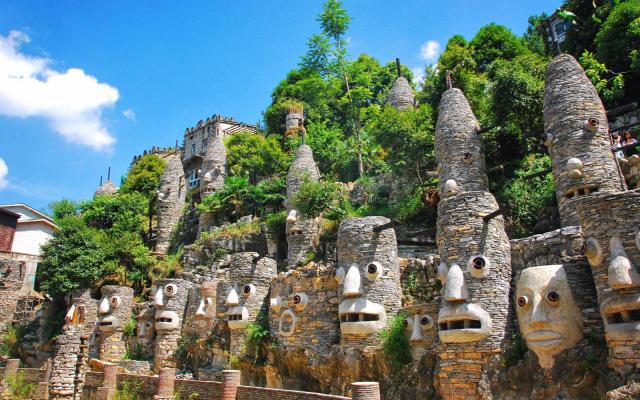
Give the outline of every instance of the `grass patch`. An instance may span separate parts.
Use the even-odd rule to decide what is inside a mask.
[[[412,354],[409,339],[405,333],[404,322],[407,316],[405,312],[400,312],[390,320],[388,328],[379,333],[383,344],[383,351],[385,355],[396,369],[398,369],[412,361]]]

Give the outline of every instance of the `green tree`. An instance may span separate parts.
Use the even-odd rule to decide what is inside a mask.
[[[52,202],[48,206],[51,211],[51,214],[55,222],[58,223],[66,216],[75,215],[79,212],[79,204],[73,200],[65,199],[60,200]]]
[[[39,264],[38,271],[38,280],[42,291],[53,297],[62,297],[68,295],[75,289],[92,288],[101,277],[108,273],[105,268],[106,255],[101,243],[99,232],[85,224],[81,217],[72,215],[64,218],[59,222],[59,229],[55,231],[51,240],[42,246],[42,260]]]
[[[146,198],[141,193],[135,192],[131,193],[99,196],[90,201],[82,203],[80,207],[82,212],[82,216],[88,226],[103,230],[114,230],[118,232],[130,232],[139,233],[143,230],[143,225],[148,208],[148,203]]]
[[[314,218],[320,216],[323,212],[328,220],[341,220],[345,218],[351,210],[346,191],[344,186],[336,182],[319,181],[315,182],[305,178],[302,184],[299,191],[292,200],[292,204],[305,216],[309,218]]]
[[[283,151],[278,139],[274,136],[265,137],[260,134],[242,132],[232,135],[225,143],[227,150],[227,163],[231,175],[242,176],[248,176],[251,183],[256,183],[262,179],[285,173],[287,170],[291,161],[289,156]]]
[[[619,99],[624,96],[624,78],[622,74],[616,74],[606,68],[604,64],[599,62],[595,57],[595,55],[587,50],[585,50],[581,55],[579,60],[584,69],[586,74],[594,85],[598,93],[606,103],[613,104]]]
[[[474,57],[480,71],[482,71],[497,59],[511,59],[519,55],[523,54],[526,50],[522,42],[506,27],[494,23],[490,23],[479,30],[475,37],[471,40],[470,44],[474,49]]]

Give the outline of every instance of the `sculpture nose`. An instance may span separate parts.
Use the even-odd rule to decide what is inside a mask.
[[[416,315],[415,315],[413,319],[413,323],[412,334],[410,340],[413,341],[418,341],[422,340],[422,328],[420,322],[420,316]]]
[[[358,266],[354,264],[350,266],[344,279],[343,296],[353,297],[361,295],[361,278]]]
[[[546,311],[539,296],[533,296],[535,297],[531,300],[532,304],[531,306],[532,308],[531,323],[544,323],[549,321]]]
[[[468,300],[468,293],[463,273],[460,267],[456,263],[449,268],[446,276],[445,291],[445,299],[450,302],[462,302]]]
[[[239,303],[239,297],[236,290],[235,286],[233,287],[232,287],[227,297],[225,304],[229,306],[237,306]]]
[[[109,313],[109,303],[107,299],[105,298],[103,298],[100,303],[99,308],[99,313],[101,314],[105,314]]]
[[[621,240],[618,236],[613,236],[610,241],[611,255],[611,260],[608,269],[608,282],[610,287],[616,289],[635,287],[640,286],[640,278],[633,265],[627,255]]]
[[[157,306],[163,306],[163,292],[162,288],[158,288],[158,289],[155,295],[154,296],[154,304]]]

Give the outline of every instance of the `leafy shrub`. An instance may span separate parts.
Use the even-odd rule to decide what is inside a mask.
[[[133,337],[136,336],[137,326],[137,319],[136,315],[132,315],[129,320],[125,323],[123,330],[124,330],[124,334],[129,337]]]
[[[116,391],[114,395],[113,400],[137,400],[140,390],[142,386],[142,382],[139,380],[132,380],[134,381],[125,380]]]
[[[293,205],[306,217],[311,218],[319,217],[324,212],[326,218],[332,220],[341,220],[347,217],[351,211],[351,207],[344,186],[338,183],[322,181],[314,182],[305,177],[298,193],[294,197],[292,201]]]
[[[6,377],[6,386],[3,394],[8,395],[8,399],[13,400],[30,400],[35,398],[36,386],[35,384],[27,382],[24,376],[24,372],[20,371],[15,377]]]
[[[25,334],[25,328],[21,326],[16,326],[12,324],[8,324],[6,328],[6,332],[2,335],[1,339],[0,348],[0,354],[9,358],[14,357],[18,357],[19,344]]]
[[[188,368],[192,366],[198,349],[198,339],[196,334],[189,334],[184,336],[183,336],[178,340],[177,347],[174,354],[178,368]]]
[[[278,235],[284,235],[286,228],[286,211],[283,211],[275,213],[268,214],[264,219],[270,231]]]
[[[412,358],[410,343],[404,328],[404,322],[407,316],[405,312],[400,312],[390,320],[388,328],[379,333],[383,343],[383,351],[395,368],[399,368],[411,362]]]

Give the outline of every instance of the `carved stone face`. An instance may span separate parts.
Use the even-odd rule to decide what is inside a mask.
[[[154,307],[151,302],[148,307],[146,307],[138,314],[137,321],[137,337],[146,339],[150,340],[154,338],[155,334],[155,311]]]
[[[229,328],[233,330],[245,329],[248,324],[255,321],[263,306],[266,307],[266,297],[268,296],[270,279],[277,273],[277,266],[275,260],[265,257],[261,257],[256,253],[235,253],[231,257],[229,272],[229,281],[220,282],[217,290],[218,308],[225,312]]]
[[[432,349],[437,332],[437,321],[435,321],[437,310],[437,306],[434,302],[433,304],[418,304],[403,308],[403,311],[407,316],[404,321],[405,333],[409,337],[414,356],[419,356]]]
[[[194,285],[190,282],[180,279],[167,279],[156,282],[153,291],[153,298],[155,309],[155,329],[159,332],[180,330],[182,325],[182,319],[187,302],[189,289]]]
[[[340,226],[338,234],[338,269],[336,273],[336,279],[340,285],[339,290],[341,300],[339,307],[340,328],[343,340],[358,337],[373,337],[386,326],[388,315],[398,311],[400,304],[400,295],[399,270],[395,232],[392,228],[382,229],[377,233],[378,227],[382,227],[390,221],[383,217],[367,217],[345,220]]]
[[[537,354],[540,365],[544,368],[549,368],[553,366],[553,357],[562,351],[573,347],[581,340],[583,331],[581,313],[574,301],[564,268],[560,265],[549,265],[547,266],[533,267],[523,270],[516,285],[516,306],[520,330],[529,348]]]
[[[98,312],[98,329],[100,332],[107,333],[121,330],[131,316],[133,304],[133,295],[134,291],[132,288],[124,286],[106,285],[101,288],[102,297],[99,303]]]
[[[200,286],[200,302],[197,310],[195,315],[197,319],[208,320],[215,318],[215,312],[216,284],[212,282],[206,282]]]

